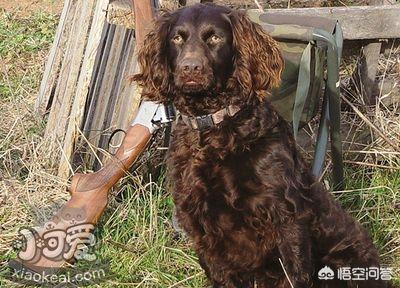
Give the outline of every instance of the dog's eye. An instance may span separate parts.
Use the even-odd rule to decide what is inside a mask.
[[[183,43],[183,41],[184,41],[182,36],[178,35],[177,35],[173,37],[172,40],[175,44],[179,45]]]
[[[207,39],[207,43],[210,44],[214,45],[215,44],[219,43],[222,39],[221,37],[215,34],[211,36]]]

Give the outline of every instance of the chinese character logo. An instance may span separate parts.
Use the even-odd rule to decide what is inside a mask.
[[[78,260],[94,261],[97,257],[89,252],[90,248],[95,245],[94,224],[84,222],[86,219],[84,211],[79,211],[82,209],[71,208],[52,219],[56,222],[51,221],[46,223],[43,228],[24,228],[19,230],[20,238],[14,242],[14,248],[19,249],[18,258],[24,261],[35,263],[43,256],[48,259],[55,260],[68,260],[74,257]]]
[[[334,279],[335,274],[334,272],[330,267],[326,266],[325,267],[319,270],[318,274],[318,278],[321,280],[330,280]]]
[[[339,267],[337,270],[337,279],[343,281],[362,281],[373,280],[377,281],[379,280],[386,281],[390,281],[392,277],[392,268],[388,267]],[[330,267],[326,266],[318,272],[318,278],[321,280],[331,280],[335,278],[335,273]]]

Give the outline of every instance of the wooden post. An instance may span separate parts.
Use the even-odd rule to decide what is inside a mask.
[[[325,17],[337,20],[339,20],[343,30],[343,35],[345,40],[372,39],[379,39],[400,38],[400,4],[393,4],[395,5],[369,6],[332,7],[308,8],[276,9],[267,9],[265,12],[271,15],[282,15],[283,14],[289,16],[293,15],[300,16],[308,16]],[[251,9],[248,11],[259,11],[255,9]]]
[[[377,39],[373,42],[368,44],[361,49],[361,56],[357,64],[356,69],[353,74],[353,78],[358,90],[361,94],[366,105],[374,105],[377,88],[376,75],[378,66],[378,62],[382,45]],[[384,5],[385,0],[370,0],[368,5],[373,6],[379,6]]]
[[[154,13],[152,5],[150,0],[142,1],[136,1],[132,0],[134,9],[135,19],[135,29],[136,43],[136,47],[140,47],[143,41],[145,36],[149,31],[151,29],[153,17],[154,17]]]
[[[357,64],[356,69],[353,74],[354,83],[357,87],[359,93],[361,94],[365,104],[368,105],[373,105],[375,102],[375,98],[377,90],[376,75],[381,48],[381,42],[372,42],[363,47],[362,46],[360,58]]]

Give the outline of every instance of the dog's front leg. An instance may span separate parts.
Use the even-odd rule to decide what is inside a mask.
[[[241,277],[236,277],[221,270],[216,267],[211,268],[205,260],[205,258],[199,255],[199,262],[211,284],[211,287],[216,288],[254,288],[253,282],[247,281],[242,281],[238,279]]]
[[[310,288],[312,268],[311,251],[311,242],[306,233],[302,229],[307,226],[299,224],[291,224],[280,229],[281,237],[282,241],[278,244],[278,248],[280,255],[279,262],[282,269],[282,273],[285,275],[285,279],[280,287]]]

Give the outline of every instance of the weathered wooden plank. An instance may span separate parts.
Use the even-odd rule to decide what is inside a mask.
[[[92,19],[93,7],[95,0],[78,0],[74,22],[68,41],[68,47],[64,54],[62,67],[59,75],[50,113],[45,133],[45,138],[48,142],[50,151],[54,154],[50,156],[54,164],[58,166],[63,156],[63,150],[62,152],[64,138],[76,88],[77,80],[79,76],[84,50],[87,40],[87,34],[90,23]]]
[[[117,126],[117,115],[121,113],[124,114],[125,107],[121,107],[121,100],[125,95],[121,93],[121,89],[124,81],[124,74],[128,61],[130,47],[132,49],[133,31],[125,28],[124,42],[121,51],[122,51],[120,59],[116,65],[118,65],[114,83],[110,93],[110,99],[107,111],[106,112],[103,130],[108,131],[100,136],[99,147],[106,149],[108,148],[107,145],[109,138],[112,132],[116,129],[120,129],[122,128]]]
[[[400,4],[394,4],[396,5],[370,6],[334,7],[312,8],[275,9],[266,10],[266,13],[273,14],[283,14],[289,16],[293,15],[300,16],[311,16],[326,17],[339,20],[343,30],[344,39],[354,40],[359,39],[395,38],[400,38]]]
[[[137,60],[135,56],[136,52],[134,48],[132,47],[128,55],[128,62],[125,70],[123,76],[123,80],[121,89],[122,101],[121,105],[125,112],[117,114],[118,117],[116,122],[118,127],[121,129],[125,129],[128,128],[136,112],[140,102],[141,94],[141,90],[139,86],[135,83],[130,80],[130,76],[131,76],[139,72],[139,66]]]
[[[80,22],[79,20],[84,12],[82,10],[84,0],[78,0],[77,2],[75,11],[73,19],[73,23],[67,42],[67,46],[65,52],[63,56],[62,64],[60,72],[58,76],[57,83],[47,124],[45,134],[45,138],[50,139],[51,142],[55,142],[56,129],[58,120],[58,116],[62,106],[66,99],[64,99],[64,95],[69,74],[73,65],[76,65],[73,60],[78,61],[77,58],[72,59],[74,54],[75,48],[79,39],[75,36],[79,33],[80,27]],[[63,134],[65,132],[64,130],[60,132]]]
[[[108,0],[98,0],[95,9],[93,16],[93,21],[91,25],[84,57],[79,77],[73,104],[64,141],[63,152],[64,152],[61,161],[58,172],[59,177],[66,179],[69,174],[69,161],[73,152],[78,131],[81,127],[83,119],[85,105],[89,90],[89,86],[91,82],[99,47],[101,43],[104,26],[106,19],[106,13],[104,12],[108,4]]]
[[[143,40],[143,36],[146,34],[146,30],[150,25],[149,21],[152,17],[153,11],[149,10],[149,8],[146,4],[135,2],[132,0],[136,16],[136,23],[135,38],[132,38],[132,42],[129,47],[129,51],[125,51],[128,61],[122,78],[120,96],[115,106],[115,110],[111,124],[116,123],[116,128],[125,129],[129,126],[136,112],[140,102],[141,94],[141,89],[136,84],[130,81],[130,76],[138,72],[139,68],[137,64],[137,59],[135,52],[141,44]],[[122,138],[123,133],[115,136],[117,141],[113,142],[118,144]],[[163,1],[158,4],[165,5],[165,2],[172,2],[170,1]]]
[[[66,130],[68,121],[70,114],[72,103],[76,93],[78,80],[82,72],[86,72],[82,68],[83,59],[84,59],[85,50],[88,40],[88,32],[90,28],[92,18],[94,11],[95,0],[86,0],[83,5],[82,9],[87,12],[81,14],[79,21],[80,28],[77,35],[75,35],[77,41],[73,51],[72,50],[72,55],[69,55],[74,65],[72,65],[66,80],[66,89],[64,93],[63,99],[64,99],[62,107],[58,116],[58,124],[59,130],[64,131],[64,136]],[[67,99],[71,99],[70,103],[68,103]]]
[[[111,51],[111,47],[113,42],[116,26],[107,23],[105,29],[105,35],[104,42],[101,54],[96,65],[97,66],[95,75],[93,75],[94,81],[90,90],[89,95],[89,100],[90,100],[86,113],[84,126],[83,131],[86,138],[88,138],[91,131],[91,127],[94,120],[94,116],[96,111],[97,103],[100,97],[100,90],[102,86],[103,79],[107,74],[106,70],[108,57]]]
[[[77,1],[70,0],[66,0],[64,4],[60,19],[51,49],[45,65],[45,69],[43,75],[37,99],[36,99],[34,108],[35,112],[36,112],[42,115],[46,112],[51,93],[57,77],[56,77],[61,65],[61,61],[62,47],[67,43],[62,44],[62,39],[66,37],[72,23],[72,18],[74,14],[74,2]]]
[[[138,72],[137,61],[135,53],[135,39],[131,33],[125,54],[125,61],[120,78],[119,88],[116,93],[118,97],[114,107],[112,118],[109,126],[111,130],[120,129],[126,130],[129,126],[134,116],[140,101],[140,93],[135,93],[136,89],[136,83],[132,83],[129,78],[133,75]],[[112,143],[114,144],[121,143],[123,136],[122,132],[114,136]],[[104,146],[105,148],[105,143],[99,143]],[[109,152],[115,152],[113,149]]]
[[[115,28],[115,32],[110,49],[110,53],[106,60],[107,61],[105,69],[106,73],[103,78],[100,84],[101,84],[97,97],[93,119],[90,124],[90,128],[87,137],[91,144],[98,148],[100,138],[105,129],[104,124],[106,113],[109,108],[111,92],[114,84],[117,72],[119,60],[123,52],[122,50],[124,39],[124,33],[126,29],[120,25]]]
[[[119,29],[117,32],[118,26],[108,24],[109,26],[109,30],[100,64],[100,68],[96,77],[96,82],[93,88],[93,96],[89,107],[88,114],[85,120],[84,132],[91,145],[97,146],[100,138],[103,132],[103,126],[104,116],[108,108],[108,104],[110,99],[110,93],[106,90],[105,86],[109,86],[115,79],[116,62],[120,55],[116,55],[116,47],[122,40],[122,36]]]

